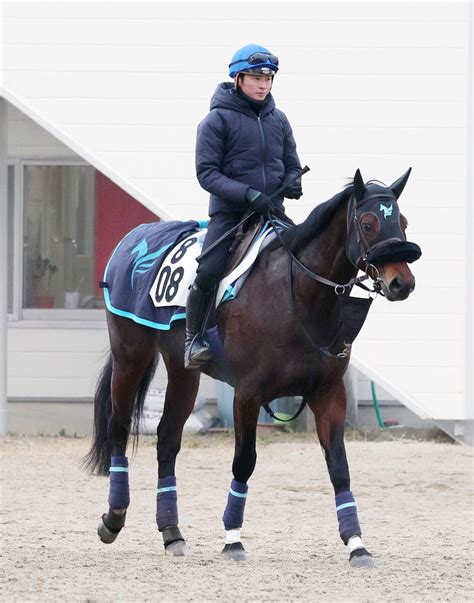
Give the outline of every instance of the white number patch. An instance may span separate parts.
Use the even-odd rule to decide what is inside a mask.
[[[196,273],[197,265],[196,259],[201,252],[202,244],[207,231],[203,230],[191,235],[176,245],[166,257],[156,277],[152,287],[149,293],[152,299],[153,303],[156,307],[174,306],[185,307],[188,294],[189,285],[194,281]]]

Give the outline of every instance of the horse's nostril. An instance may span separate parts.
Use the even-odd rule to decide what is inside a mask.
[[[394,293],[398,293],[403,288],[403,284],[398,277],[392,280],[390,284],[390,290]]]

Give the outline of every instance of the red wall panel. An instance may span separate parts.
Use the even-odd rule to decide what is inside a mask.
[[[101,292],[97,283],[102,280],[105,267],[112,252],[120,240],[131,230],[140,224],[158,221],[161,219],[146,208],[139,202],[124,191],[103,174],[96,171],[96,216],[95,239],[95,271],[96,295],[101,296]]]

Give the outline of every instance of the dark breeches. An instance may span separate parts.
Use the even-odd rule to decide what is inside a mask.
[[[225,273],[230,254],[230,249],[235,238],[236,232],[235,230],[218,245],[204,258],[199,263],[197,270],[196,282],[202,291],[206,292],[210,292],[216,282],[220,280]],[[241,212],[236,213],[217,213],[211,217],[202,250],[203,252],[226,232],[240,222],[243,216]]]

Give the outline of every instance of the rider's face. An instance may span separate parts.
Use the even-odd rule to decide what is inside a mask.
[[[271,75],[257,75],[243,74],[240,80],[240,86],[243,93],[253,100],[263,101],[271,90],[273,79]]]

